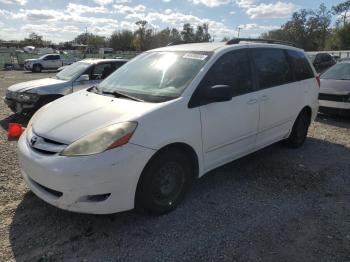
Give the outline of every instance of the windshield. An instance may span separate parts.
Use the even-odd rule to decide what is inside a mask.
[[[321,79],[331,79],[346,80],[350,80],[350,63],[340,63],[333,66],[324,73],[321,75]]]
[[[76,62],[64,68],[63,70],[56,74],[56,78],[60,79],[61,80],[71,80],[81,75],[91,64],[83,62]]]
[[[210,53],[198,52],[148,52],[140,55],[116,71],[103,81],[98,87],[104,92],[119,92],[150,102],[158,102],[165,101],[179,97],[183,91],[204,65],[208,59]]]

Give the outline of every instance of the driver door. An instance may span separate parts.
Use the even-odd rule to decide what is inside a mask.
[[[44,57],[42,61],[42,67],[45,69],[51,69],[53,67],[52,60],[52,55],[48,55]]]
[[[258,129],[259,113],[259,107],[258,98],[254,91],[254,84],[252,72],[252,65],[249,56],[248,51],[244,49],[240,49],[225,54],[216,61],[202,81],[199,88],[204,88],[216,85],[228,85],[232,87],[232,100],[223,102],[211,103],[201,106],[200,108],[202,128],[202,136],[205,166],[206,170],[214,168],[222,164],[246,154],[254,149]]]
[[[113,70],[113,63],[101,63],[93,66],[83,73],[84,74],[88,74],[89,76],[89,80],[87,81],[75,81],[73,84],[73,92],[75,92],[98,84],[110,74]]]

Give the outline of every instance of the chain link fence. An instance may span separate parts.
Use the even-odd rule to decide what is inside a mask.
[[[131,51],[117,51],[117,52],[105,54],[95,53],[91,53],[83,54],[79,53],[73,54],[60,54],[65,64],[70,64],[83,59],[90,58],[103,58],[107,59],[116,58],[122,58],[131,59],[139,54],[141,52]],[[6,52],[0,54],[0,71],[6,67],[14,69],[22,69],[24,65],[24,61],[27,59],[36,59],[43,55],[24,53],[12,52],[14,53]]]

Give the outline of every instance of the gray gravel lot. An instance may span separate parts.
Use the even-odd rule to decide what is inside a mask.
[[[76,214],[60,210],[45,203],[27,189],[21,177],[16,154],[16,141],[8,141],[5,129],[13,117],[1,99],[0,109],[0,260],[39,261],[73,260],[104,261],[259,261],[350,261],[350,119],[320,116],[311,127],[308,140],[301,149],[292,150],[276,144],[244,158],[221,167],[211,172],[196,183],[182,205],[172,213],[159,217],[151,217],[137,214],[133,211],[105,216]],[[4,96],[6,88],[11,84],[31,79],[46,77],[52,73],[36,74],[10,71],[12,72],[0,72],[0,97]]]

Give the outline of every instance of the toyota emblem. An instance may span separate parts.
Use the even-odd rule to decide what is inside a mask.
[[[30,141],[31,145],[34,146],[37,141],[37,137],[35,136],[33,136]]]

